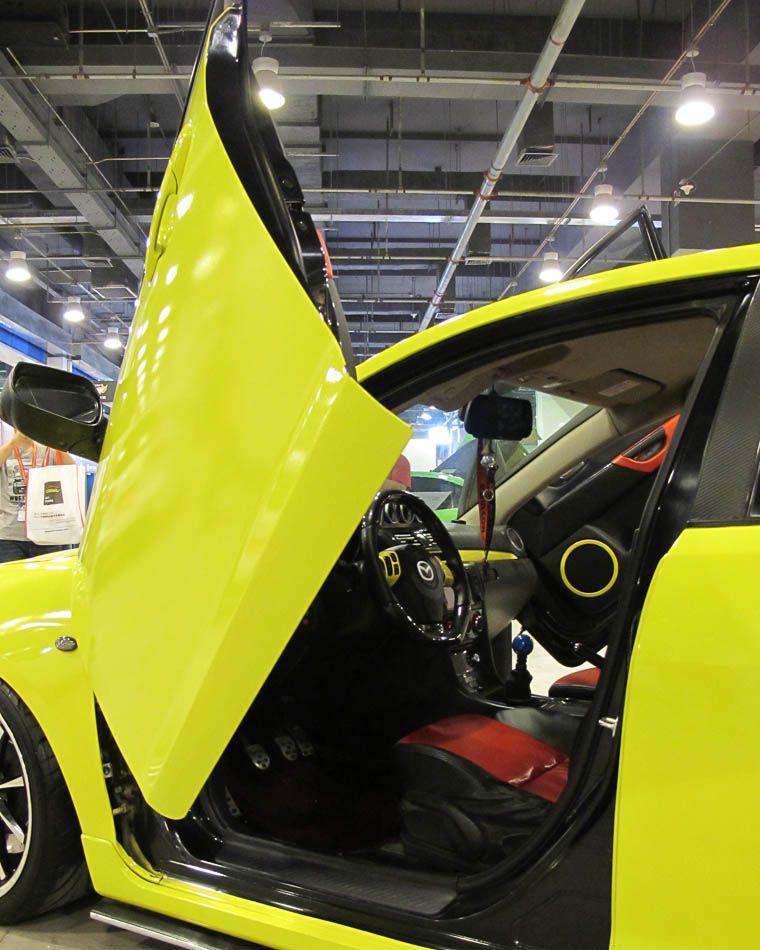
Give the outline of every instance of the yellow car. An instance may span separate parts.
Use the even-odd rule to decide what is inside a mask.
[[[755,813],[760,753],[754,730],[760,651],[760,609],[753,593],[759,553],[760,244],[593,273],[590,265],[565,282],[495,303],[407,339],[353,370],[339,305],[299,189],[268,117],[254,97],[243,12],[214,7],[180,133],[156,204],[140,297],[109,421],[89,381],[45,367],[18,365],[2,390],[2,417],[41,441],[100,461],[81,549],[3,566],[0,581],[0,917],[6,924],[62,904],[92,888],[103,897],[95,918],[182,946],[219,947],[219,934],[281,950],[513,948],[644,950],[747,946],[755,940],[754,896],[760,839]],[[402,451],[415,463],[405,413],[415,405],[445,412],[452,445],[466,433],[480,440],[471,506],[448,526],[409,493],[378,491]],[[516,620],[566,669],[552,688],[531,685],[531,643]],[[525,457],[498,477],[499,446],[526,442]]]

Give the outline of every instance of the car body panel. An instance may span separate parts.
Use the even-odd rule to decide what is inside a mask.
[[[660,562],[650,586],[637,631],[625,701],[616,812],[614,857],[612,950],[693,950],[744,945],[748,938],[747,923],[755,901],[760,833],[756,819],[760,756],[756,734],[758,674],[760,670],[760,605],[754,596],[739,596],[754,591],[760,554],[760,525],[687,528]]]
[[[95,705],[89,678],[82,662],[82,649],[65,652],[55,648],[56,638],[72,635],[71,608],[72,593],[78,564],[76,552],[60,552],[0,566],[0,602],[3,606],[0,627],[0,676],[24,701],[45,733],[62,771],[83,829],[94,835],[114,838],[113,818],[104,780],[96,728]]]
[[[35,602],[35,617],[64,602],[72,582],[76,588],[74,607],[75,631],[81,649],[73,654],[60,654],[59,662],[77,670],[71,721],[62,711],[71,708],[72,699],[62,683],[45,696],[47,681],[37,670],[52,659],[47,629],[34,619],[28,659],[14,660],[12,652],[7,667],[4,655],[0,672],[28,703],[51,740],[83,825],[85,852],[94,884],[99,894],[266,945],[296,950],[311,948],[410,948],[412,945],[279,907],[272,907],[215,890],[156,875],[132,861],[114,839],[113,822],[98,757],[90,676],[101,675],[114,690],[116,716],[131,717],[135,726],[135,741],[154,739],[150,730],[162,725],[160,702],[184,686],[178,679],[192,674],[201,682],[197,691],[214,728],[224,729],[220,708],[244,695],[247,703],[258,689],[257,681],[265,677],[283,642],[259,644],[252,633],[268,628],[279,602],[293,591],[304,591],[300,570],[303,558],[294,560],[297,573],[287,571],[288,557],[295,556],[291,533],[290,548],[269,548],[276,556],[268,574],[262,575],[270,585],[266,603],[256,602],[244,583],[238,603],[241,605],[227,629],[237,638],[233,650],[237,665],[232,674],[228,664],[224,692],[217,685],[206,687],[204,669],[196,655],[215,664],[217,656],[204,651],[202,630],[192,639],[194,618],[184,608],[185,599],[197,610],[199,602],[215,598],[213,557],[194,550],[198,531],[204,536],[215,527],[194,485],[184,486],[181,498],[146,495],[139,481],[130,494],[130,482],[140,470],[117,466],[119,450],[138,455],[144,466],[141,477],[150,478],[152,467],[165,464],[165,455],[157,454],[153,459],[150,446],[141,441],[141,430],[131,428],[131,416],[116,423],[110,433],[96,491],[100,492],[102,510],[93,509],[79,563],[73,554],[62,559],[59,573],[34,567],[46,559],[0,568],[0,584],[13,577],[19,592],[6,595],[0,586],[4,607],[10,605],[10,616],[22,618],[22,603]],[[705,754],[705,736],[710,736],[710,749],[721,739],[709,731],[688,740],[688,730],[674,741],[671,725],[687,708],[685,698],[692,687],[687,672],[715,657],[708,649],[719,615],[695,607],[688,615],[681,601],[695,600],[701,592],[703,605],[708,591],[715,590],[715,566],[721,557],[707,544],[718,532],[730,529],[714,529],[699,549],[706,577],[693,579],[688,557],[671,578],[661,582],[659,572],[643,614],[626,710],[622,770],[618,793],[615,910],[617,923],[615,950],[656,947],[636,894],[652,892],[647,906],[654,905],[658,893],[649,884],[654,862],[663,892],[682,908],[690,901],[695,882],[682,885],[673,871],[672,856],[684,844],[688,823],[674,822],[692,788],[685,789],[683,772],[673,765],[673,748]],[[276,517],[285,518],[285,509],[295,503],[300,521],[296,553],[328,550],[336,537],[324,520],[338,518],[335,505],[315,512],[313,496],[302,502],[285,494]],[[202,512],[199,520],[182,526],[185,533],[172,535],[174,547],[156,550],[160,540],[135,531],[134,522],[143,515],[140,508],[130,510],[129,499],[153,501],[147,516],[174,532],[188,509]],[[329,428],[304,449],[322,468],[315,469],[320,479],[347,452],[344,428],[339,439]],[[203,743],[208,737],[196,708],[190,708],[186,726],[190,736],[181,736],[171,752],[190,761],[192,750],[181,743]],[[384,449],[392,442],[391,463],[408,437],[408,427],[397,425],[370,449],[383,456],[379,481],[390,467]],[[715,862],[720,871],[728,859],[721,857],[723,842],[708,836],[691,842],[692,849],[703,847],[701,868]],[[656,808],[680,828],[683,843],[675,830],[657,826],[647,845],[636,843],[651,811]],[[121,385],[128,402],[139,403],[138,387],[130,382],[130,373],[135,373],[135,342],[130,344]],[[727,558],[724,595],[729,598],[733,573],[749,585],[752,554],[749,539],[742,553],[746,578]],[[193,401],[195,430],[211,426],[215,420],[214,406],[204,411]],[[177,545],[186,545],[194,560],[180,557],[184,584],[170,572]],[[159,435],[175,438],[147,405],[142,419]],[[15,637],[16,652],[23,649],[18,619],[1,624],[0,635]],[[669,950],[676,946],[701,946],[697,940],[678,942],[669,910],[658,911],[671,928]],[[175,404],[175,429],[183,439],[193,421],[184,420]],[[666,632],[672,639],[661,676],[659,651]],[[359,430],[349,445],[370,452],[368,437]],[[685,539],[697,532],[690,528],[660,566],[660,573]],[[94,582],[105,585],[109,593],[90,599]],[[739,623],[734,604],[723,604],[724,614]],[[242,455],[240,464],[257,466],[255,452]],[[731,703],[715,721],[727,725],[731,716]],[[667,690],[675,684],[679,704],[671,703]],[[160,476],[160,488],[171,495],[172,483]],[[749,683],[735,683],[744,691],[749,714]],[[25,579],[37,574],[45,579],[38,587]],[[713,815],[694,816],[704,826],[713,820]],[[684,650],[696,658],[691,665],[683,665]],[[189,458],[194,466],[187,466],[195,478],[199,458]],[[118,546],[123,531],[133,545]],[[643,664],[638,653],[642,643],[647,644]],[[694,625],[710,616],[711,627]],[[710,874],[701,885],[706,893],[710,888]],[[285,530],[295,530],[289,521],[280,521]],[[733,536],[726,541],[726,551],[733,550]],[[711,720],[709,707],[700,714],[707,721]],[[320,530],[312,531],[309,519],[318,522]],[[81,667],[80,654],[87,657],[88,668]],[[711,785],[711,793],[719,797],[719,786]],[[161,775],[165,775],[178,760],[172,760]],[[351,417],[338,419],[347,429]],[[139,340],[151,339],[149,327]],[[159,278],[164,258],[156,265]],[[704,642],[692,636],[697,629]],[[684,729],[694,719],[684,718]],[[740,868],[749,877],[749,866]]]
[[[178,818],[186,812],[408,438],[410,427],[376,403],[346,372],[339,345],[262,224],[222,146],[207,104],[203,57],[165,183],[172,202],[159,199],[151,233],[151,279],[144,281],[106,435],[82,547],[73,608],[75,635],[87,641],[85,660],[100,708],[148,804],[163,815]],[[155,223],[161,214],[172,216],[171,227]],[[255,420],[248,433],[240,420]]]
[[[449,319],[400,341],[361,363],[357,368],[358,380],[362,382],[398,363],[430,347],[474,330],[498,323],[505,319],[549,307],[620,291],[684,280],[745,271],[750,272],[760,268],[760,244],[756,243],[628,266],[548,286],[503,299]]]
[[[108,897],[280,950],[413,950],[413,945],[293,909],[262,903],[152,872],[134,861],[117,841],[101,763],[95,712],[96,699],[149,806],[169,817],[183,817],[409,436],[410,430],[348,376],[339,347],[261,223],[221,146],[206,104],[202,58],[190,105],[157,204],[142,288],[79,555],[53,556],[0,568],[0,674],[22,697],[48,737],[79,815],[86,858],[96,891]],[[738,762],[757,777],[757,754],[751,730],[757,664],[758,608],[732,596],[738,585],[751,591],[757,542],[747,529],[689,529],[661,562],[640,623],[625,714],[616,819],[613,950],[696,948],[743,942],[759,842],[750,822],[736,822],[736,814],[754,815],[754,782],[746,782],[727,806],[723,778]],[[567,320],[577,319],[586,298],[723,273],[744,273],[760,269],[760,246],[754,245],[591,275],[489,305],[397,344],[359,367],[360,381],[439,344],[524,313],[573,304]],[[721,665],[713,633],[728,622],[740,662]],[[716,703],[694,703],[695,682],[715,684]],[[54,649],[56,635],[74,634],[79,648],[70,654]],[[701,768],[708,754],[716,779]],[[479,561],[481,552],[467,548],[465,558]],[[250,435],[240,422],[255,418]]]
[[[105,840],[84,836],[83,843],[87,861],[96,891],[107,897],[255,943],[259,946],[277,948],[281,950],[421,950],[415,945],[286,909],[233,896],[213,888],[165,877],[157,879],[132,861],[119,846]]]

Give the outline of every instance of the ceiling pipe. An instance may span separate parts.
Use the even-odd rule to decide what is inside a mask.
[[[471,197],[474,192],[465,190],[445,189],[383,188],[379,187],[357,188],[305,187],[301,190],[305,193],[367,195],[375,194],[405,196],[409,195],[439,197]],[[681,194],[665,195],[627,192],[616,195],[616,199],[626,201],[664,203],[686,203],[760,206],[760,198],[736,198],[688,196]],[[500,190],[491,196],[492,201],[503,200],[518,201],[528,199],[551,200],[561,200],[586,197],[586,193],[571,191],[560,191],[556,192],[523,190],[518,191]],[[0,189],[0,194],[17,192],[4,192]]]
[[[290,80],[306,83],[381,83],[394,85],[407,84],[433,86],[441,84],[449,85],[490,86],[503,89],[525,87],[525,79],[497,76],[441,75],[412,73],[402,74],[378,73],[332,73],[325,71],[301,73],[283,66],[279,74],[286,83]],[[51,82],[70,82],[82,85],[103,80],[167,82],[176,82],[190,79],[193,71],[184,67],[176,67],[172,73],[158,73],[132,67],[117,72],[99,71],[102,67],[87,65],[85,74],[59,71],[30,72],[23,75],[0,76],[0,82],[21,82],[28,80]],[[656,93],[663,97],[671,97],[663,104],[671,104],[680,93],[680,82],[674,81],[659,82],[655,80],[621,80],[598,77],[591,79],[558,78],[551,82],[552,89],[597,92],[633,92],[641,94]],[[707,88],[710,94],[739,97],[756,101],[760,91],[760,85],[742,82],[709,82]]]
[[[298,29],[340,29],[342,25],[338,22],[320,21],[297,22],[293,21],[272,21],[259,26],[248,24],[248,32],[258,34],[265,28],[269,31],[273,30]],[[167,21],[156,25],[159,32],[204,32],[207,24],[203,21],[175,22]],[[85,34],[89,35],[108,34],[145,34],[150,32],[147,28],[91,28],[87,29],[73,29],[68,31],[71,35]]]
[[[581,187],[578,197],[573,198],[563,214],[557,217],[551,229],[538,246],[534,255],[536,259],[548,245],[552,243],[560,227],[570,222],[569,216],[580,200],[587,195],[590,187],[603,167],[607,167],[609,160],[657,97],[654,91],[629,122],[623,131],[608,149],[606,153]],[[717,7],[712,11],[703,25],[684,48],[661,81],[662,86],[668,83],[689,55],[690,51],[698,48],[703,37],[714,25],[725,10],[730,4],[732,0],[723,0]],[[529,265],[525,263],[508,283],[498,298],[503,299],[509,292],[517,287],[518,281]]]
[[[472,197],[473,191],[461,189],[432,189],[365,187],[305,187],[301,190],[306,194],[369,195],[448,197]],[[664,203],[686,203],[699,204],[760,206],[760,198],[739,198],[688,196],[680,194],[662,195],[639,192],[626,192],[616,196],[622,201]],[[491,201],[505,200],[516,201],[530,199],[549,200],[567,200],[586,197],[586,193],[576,191],[500,190],[492,196]],[[80,189],[66,189],[67,194],[127,193],[138,194],[154,193],[158,191],[157,186],[130,186],[126,187],[92,187]],[[61,191],[60,187],[45,188],[0,188],[0,195],[55,194]],[[123,258],[125,255],[111,255]]]
[[[59,125],[67,133],[76,147],[88,161],[94,160],[83,143],[35,82],[30,80],[23,66],[11,50],[7,49],[9,60],[0,55],[0,72],[4,75],[9,75],[11,62],[18,72],[17,78],[26,80],[52,116],[55,126],[46,128],[47,139],[43,139],[58,164],[68,165],[66,151],[58,140],[54,127]],[[147,235],[139,226],[129,220],[131,212],[121,196],[116,195],[115,202],[110,202],[110,196],[106,194],[101,210],[108,212],[113,221],[108,228],[95,228],[100,237],[117,252],[123,251],[122,243],[130,243],[136,249]],[[14,111],[24,116],[25,123],[35,128],[42,124],[42,118],[36,115],[34,107],[19,90],[7,93],[4,89],[0,94],[0,98],[11,101]],[[108,189],[112,189],[114,184],[98,165],[92,167]],[[49,165],[38,156],[35,161],[42,171],[55,182],[56,177],[49,169]],[[69,165],[68,169],[74,177],[82,178],[78,168]],[[119,220],[116,203],[124,209],[125,215],[123,222]],[[133,270],[136,276],[141,276],[142,267],[136,264]],[[131,232],[134,227],[139,237],[134,237]],[[67,189],[58,187],[64,194],[69,195]],[[4,115],[4,123],[8,128],[8,120]],[[72,202],[76,207],[78,203],[75,197]],[[33,135],[32,141],[37,141]]]
[[[445,268],[435,292],[428,305],[420,323],[420,329],[425,329],[432,321],[440,306],[447,288],[459,263],[466,253],[468,242],[483,212],[525,125],[539,97],[546,87],[549,76],[586,0],[565,0],[527,83],[521,100],[499,145],[491,165],[486,173],[461,234]]]
[[[147,29],[147,35],[152,39],[165,70],[167,74],[175,78],[175,96],[180,109],[180,113],[184,112],[185,98],[185,90],[180,80],[174,77],[173,70],[160,38],[157,25],[153,19],[152,13],[146,0],[139,0],[139,5],[146,23]]]
[[[305,212],[311,216],[314,222],[325,222],[329,224],[344,222],[373,222],[399,224],[418,223],[424,224],[463,225],[467,227],[471,217],[464,210],[460,212],[436,209],[427,210],[411,209],[382,210],[356,209],[328,209],[304,208]],[[478,215],[476,219],[491,224],[507,226],[515,225],[526,226],[541,226],[551,224],[554,220],[554,212],[545,214],[499,212]],[[579,227],[599,227],[594,221],[585,216],[569,218],[565,223]],[[466,253],[466,239],[457,258],[452,252],[452,258],[458,263]],[[466,238],[471,234],[471,227]]]

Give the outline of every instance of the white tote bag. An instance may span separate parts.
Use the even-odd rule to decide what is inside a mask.
[[[78,544],[82,537],[85,508],[85,474],[83,468],[75,464],[42,466],[29,469],[26,502],[26,533],[29,540],[40,545],[55,545]]]

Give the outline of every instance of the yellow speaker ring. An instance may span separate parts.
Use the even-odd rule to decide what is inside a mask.
[[[619,573],[619,561],[614,551],[607,543],[594,539],[581,539],[568,547],[563,554],[560,564],[560,572],[563,583],[571,592],[580,597],[593,598],[601,596],[608,592],[616,583]],[[568,558],[576,549],[589,545],[599,547],[609,555],[612,565],[612,574],[606,585],[595,591],[583,591],[574,586],[567,577],[566,564]]]

